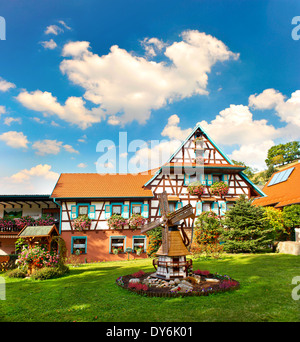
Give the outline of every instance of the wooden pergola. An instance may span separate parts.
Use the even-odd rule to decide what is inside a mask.
[[[18,235],[18,237],[23,238],[25,239],[28,244],[30,249],[34,244],[44,244],[48,246],[48,249],[50,252],[51,248],[51,243],[54,237],[59,235],[58,231],[55,224],[51,226],[27,226],[22,229]]]

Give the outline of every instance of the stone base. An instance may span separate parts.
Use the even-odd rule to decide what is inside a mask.
[[[277,250],[279,253],[296,255],[300,255],[300,242],[288,241],[282,241],[278,243]]]

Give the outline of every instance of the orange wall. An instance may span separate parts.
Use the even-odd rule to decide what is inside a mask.
[[[71,253],[71,243],[72,237],[83,236],[87,237],[87,253],[82,255],[78,256],[79,262],[85,262],[85,258],[87,262],[102,261],[108,261],[127,260],[128,254],[126,253],[120,253],[117,255],[112,254],[114,253],[109,253],[110,236],[126,236],[126,243],[125,248],[130,247],[131,249],[133,245],[132,236],[142,235],[139,230],[131,231],[133,230],[122,229],[124,230],[105,230],[91,231],[81,232],[61,231],[61,237],[65,240],[68,252],[67,253],[68,257]],[[143,253],[139,256],[136,255],[136,253],[130,253],[129,258],[130,260],[135,259],[139,259],[147,257],[147,253]]]

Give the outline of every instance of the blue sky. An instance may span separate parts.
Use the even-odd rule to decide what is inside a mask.
[[[157,157],[162,151],[170,153],[178,146],[178,139],[183,139],[198,122],[230,157],[262,170],[267,151],[274,144],[300,139],[300,103],[299,68],[300,40],[294,40],[291,34],[296,25],[290,24],[293,18],[300,15],[300,1],[176,1],[101,1],[12,1],[0,4],[0,15],[6,20],[6,40],[0,40],[0,149],[2,157],[0,179],[1,193],[50,193],[59,174],[63,172],[118,172],[118,162],[114,158],[114,151],[119,152],[119,132],[126,132],[128,143],[141,149],[128,151],[122,147],[120,161],[129,166],[135,165],[138,171],[148,166],[148,155],[152,158],[151,167],[159,163]],[[98,150],[106,144],[105,157]],[[150,144],[155,139],[156,145]]]

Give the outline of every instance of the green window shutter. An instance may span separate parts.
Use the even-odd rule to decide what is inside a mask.
[[[96,206],[94,205],[89,205],[89,210],[88,217],[91,219],[95,219],[96,217]]]
[[[129,217],[129,205],[123,205],[122,208],[122,217],[126,219],[130,218]]]
[[[202,207],[203,203],[200,201],[201,202],[197,202],[196,205],[196,216],[199,216],[202,212]]]
[[[105,219],[109,219],[111,216],[111,208],[112,210],[111,205],[105,205]]]
[[[149,205],[147,204],[143,204],[142,207],[142,216],[145,218],[149,218]]]
[[[71,219],[73,219],[77,218],[77,206],[76,205],[72,205],[71,208]]]

